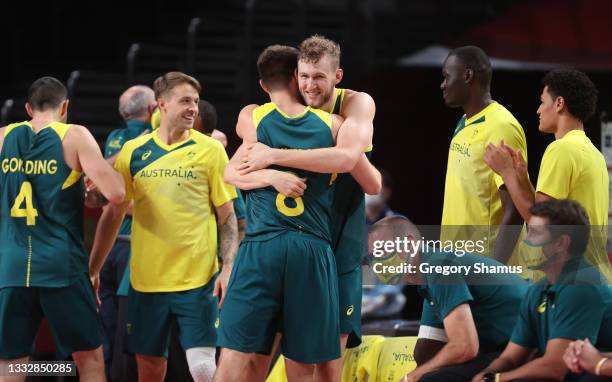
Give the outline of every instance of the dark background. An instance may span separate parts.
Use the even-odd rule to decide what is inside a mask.
[[[117,110],[117,97],[131,83],[151,84],[156,76],[170,70],[182,70],[194,75],[204,84],[202,98],[214,102],[220,113],[220,127],[230,138],[230,154],[239,144],[232,130],[238,111],[247,103],[265,101],[264,94],[259,91],[254,71],[256,57],[263,47],[272,43],[296,44],[312,33],[322,33],[342,44],[345,76],[341,86],[369,92],[377,103],[373,162],[391,173],[396,183],[390,206],[420,224],[440,224],[448,147],[454,128],[463,111],[444,107],[439,87],[441,75],[439,67],[398,67],[397,59],[432,44],[442,44],[451,47],[466,44],[480,44],[488,51],[520,59],[573,64],[583,62],[558,53],[569,41],[567,33],[580,35],[583,42],[606,36],[585,33],[582,26],[593,22],[580,15],[608,11],[603,1],[487,1],[483,0],[339,1],[246,1],[208,2],[155,0],[147,2],[85,2],[64,0],[51,3],[13,3],[11,9],[3,13],[0,28],[3,37],[3,58],[0,62],[4,77],[0,91],[0,101],[12,99],[15,105],[4,114],[3,123],[26,118],[22,107],[27,86],[40,75],[52,75],[66,81],[75,69],[80,73],[71,95],[70,121],[87,125],[102,145],[109,131],[122,125]],[[538,134],[536,114],[544,71],[508,71],[494,69],[492,97],[508,108],[523,126],[527,137],[530,175],[535,182],[543,150],[554,137]],[[555,31],[561,17],[556,13],[539,15],[546,23],[541,26],[536,18],[529,24],[513,15],[539,4],[546,11],[556,8],[581,9],[571,29],[559,37]],[[606,66],[585,65],[600,91],[598,114],[611,108],[612,79]],[[489,32],[485,40],[475,32],[491,29],[497,20],[505,20],[498,33],[513,43],[525,34],[530,41],[527,53],[514,45],[504,53],[505,42],[496,42],[496,34]],[[195,39],[196,54],[194,67],[188,66],[187,27],[194,16],[203,18]],[[126,55],[132,43],[141,43],[131,80],[127,72]],[[595,117],[587,125],[587,133],[598,148],[600,143],[599,118]],[[593,56],[587,43],[575,54]],[[594,57],[594,61],[608,62],[611,55]],[[539,41],[557,48],[539,49]],[[248,3],[254,4],[252,14],[248,12]]]

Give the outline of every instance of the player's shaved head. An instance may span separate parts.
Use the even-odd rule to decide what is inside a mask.
[[[399,237],[413,236],[417,238],[421,237],[419,229],[406,217],[399,215],[392,215],[384,218],[376,222],[371,229],[370,234],[380,235],[389,239]]]
[[[259,56],[257,62],[257,68],[259,76],[261,80],[269,90],[273,90],[287,87],[294,77],[295,70],[297,69],[298,51],[296,48],[282,45],[273,45],[266,48]]]
[[[324,57],[329,57],[331,65],[332,65],[334,70],[339,68],[340,65],[341,51],[339,44],[332,40],[320,35],[314,35],[302,41],[302,42],[299,46],[299,60],[308,63],[317,63]]]
[[[31,106],[32,110],[39,111],[45,111],[51,109],[57,109],[67,98],[67,89],[58,79],[49,76],[45,76],[34,81],[29,88],[27,95],[27,101]]]
[[[464,69],[472,70],[474,74],[474,78],[486,89],[490,87],[492,76],[492,69],[490,61],[485,52],[480,48],[476,46],[464,46],[453,49],[449,52],[448,57],[454,56],[458,61],[461,64],[466,68]]]

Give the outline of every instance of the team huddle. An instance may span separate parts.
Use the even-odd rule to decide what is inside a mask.
[[[171,326],[175,323],[191,376],[196,381],[264,381],[277,348],[283,354],[288,381],[340,381],[343,351],[361,344],[362,259],[366,243],[364,194],[379,194],[382,174],[370,163],[375,105],[369,94],[335,87],[342,79],[339,45],[317,34],[303,41],[298,48],[276,45],[266,48],[256,61],[261,87],[271,102],[242,108],[235,130],[243,142],[230,160],[219,140],[193,129],[202,119],[199,81],[185,73],[169,72],[156,79],[152,90],[137,89],[147,112],[142,121],[129,122],[122,135],[110,135],[105,160],[88,128],[66,123],[69,103],[65,86],[53,77],[39,78],[28,89],[26,110],[31,120],[0,127],[0,361],[27,363],[43,316],[49,320],[59,359],[74,358],[82,381],[104,381],[109,375],[102,346],[104,332],[96,301],[103,267],[112,259],[128,264],[123,277],[123,295],[128,297],[125,331],[128,352],[135,355],[139,381],[163,381],[166,375]],[[518,275],[491,276],[486,286],[461,278],[447,284],[434,275],[407,276],[403,282],[417,284],[425,301],[415,356],[419,367],[404,377],[406,381],[548,380],[552,375],[521,373],[532,361],[564,378],[566,372],[591,372],[579,361],[584,344],[571,342],[588,338],[602,350],[612,350],[612,293],[603,281],[577,292],[557,285],[575,273],[588,272],[588,280],[605,280],[610,268],[587,229],[591,225],[607,226],[608,176],[599,171],[600,160],[582,129],[547,127],[557,137],[555,149],[547,150],[536,190],[526,175],[526,143],[523,129],[510,112],[490,98],[491,67],[484,53],[474,46],[452,51],[444,64],[442,90],[447,104],[465,109],[450,146],[442,225],[498,227],[484,255],[451,256],[422,248],[417,255],[400,259],[416,266],[425,258],[434,265],[469,267],[480,261],[492,268],[507,264],[535,265],[536,257],[512,253],[520,234],[548,260],[537,265],[546,277],[531,286]],[[563,321],[541,335],[537,328],[543,317],[531,317],[531,304],[542,304],[551,284],[558,289],[556,303],[571,322]],[[547,76],[542,109],[550,96],[558,110],[581,122],[591,116],[579,114],[564,92],[563,78]],[[390,217],[374,225],[369,236],[421,238],[418,228],[403,217]],[[89,256],[83,243],[83,204],[104,206]],[[242,191],[246,205],[244,238],[239,232],[240,213],[236,204]],[[505,227],[526,221],[528,233],[510,233]],[[589,303],[577,320],[572,314],[581,298]],[[564,369],[549,361],[567,350]],[[448,229],[441,236],[455,240],[466,232]],[[588,227],[584,230],[543,228],[553,226]],[[559,300],[562,293],[574,306],[566,307]],[[569,185],[556,170],[573,176]],[[159,121],[149,123],[157,106]],[[128,121],[129,107],[120,108],[121,113]]]

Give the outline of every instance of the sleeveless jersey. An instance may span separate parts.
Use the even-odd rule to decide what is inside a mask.
[[[296,198],[287,197],[277,192],[273,187],[269,187],[246,191],[247,221],[245,240],[267,240],[289,230],[303,232],[331,243],[330,213],[333,199],[333,175],[312,172],[273,165],[274,169],[291,172],[302,178],[307,178],[307,188],[303,196]],[[307,107],[301,115],[291,118],[284,113],[273,103],[268,103],[256,108],[253,112],[253,119],[258,141],[273,148],[288,149],[314,149],[334,146],[331,114]]]
[[[0,244],[0,287],[60,287],[69,285],[76,277],[88,271],[88,257],[83,246],[83,208],[84,188],[80,173],[73,170],[65,163],[62,142],[71,125],[55,122],[35,133],[28,121],[7,126],[0,158]]]

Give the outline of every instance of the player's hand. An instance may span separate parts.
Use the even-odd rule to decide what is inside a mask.
[[[513,159],[509,153],[504,147],[505,146],[502,139],[499,147],[492,144],[488,144],[485,150],[484,157],[484,161],[491,169],[502,177],[509,172],[514,170]]]
[[[242,164],[238,168],[239,173],[242,175],[250,173],[250,172],[266,168],[273,164],[271,160],[272,156],[271,153],[272,149],[266,145],[258,142],[247,146],[246,152],[242,159]]]
[[[90,274],[90,279],[94,293],[98,307],[99,306],[101,305],[101,301],[99,297],[99,290],[100,284],[99,273],[94,273],[96,274]]]
[[[99,208],[104,206],[108,204],[108,200],[104,197],[98,188],[91,179],[86,176],[84,177],[85,189],[85,205],[89,208]]]
[[[579,341],[583,344],[580,348],[576,349],[576,353],[580,367],[584,370],[592,374],[594,374],[597,363],[603,358],[602,354],[593,346],[588,338],[583,341]]]
[[[293,174],[288,172],[272,170],[271,171],[269,182],[278,192],[286,196],[295,198],[303,195],[307,187],[306,182],[307,178],[300,178]]]
[[[224,264],[222,270],[216,280],[214,285],[213,296],[219,296],[218,308],[221,309],[224,299],[226,295],[227,287],[229,279],[231,272],[231,265]]]
[[[563,358],[564,362],[569,369],[574,373],[581,373],[583,370],[579,363],[578,354],[579,354],[584,343],[583,341],[574,341],[569,344],[564,353]]]
[[[401,379],[401,382],[418,382],[421,378],[423,375],[420,371],[416,370],[414,370],[414,371],[408,374]]]

